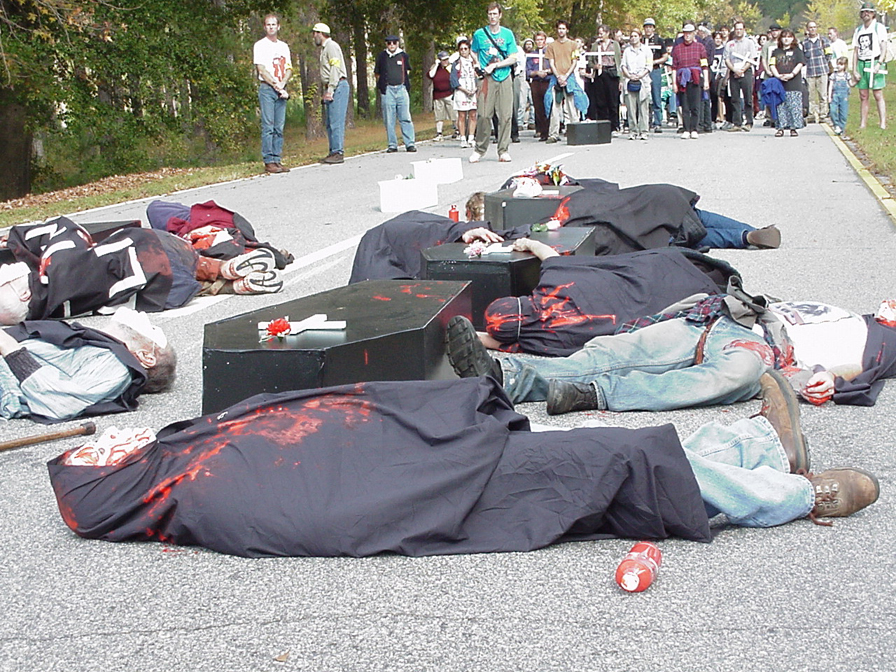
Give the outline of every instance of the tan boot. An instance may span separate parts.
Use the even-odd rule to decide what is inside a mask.
[[[860,469],[839,468],[827,470],[817,475],[810,474],[806,476],[811,482],[815,492],[815,506],[808,516],[818,525],[831,525],[831,523],[816,520],[821,517],[846,517],[865,508],[877,501],[880,491],[878,479],[872,474]]]
[[[807,443],[801,431],[800,420],[799,402],[787,379],[778,372],[773,370],[762,375],[760,379],[762,404],[760,415],[765,416],[778,435],[789,461],[791,473],[806,473],[810,467]]]

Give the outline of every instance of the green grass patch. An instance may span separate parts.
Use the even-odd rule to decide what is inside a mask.
[[[888,177],[891,184],[896,184],[896,131],[893,120],[896,113],[896,85],[891,81],[884,89],[884,99],[887,107],[888,129],[879,129],[879,119],[873,95],[869,95],[870,110],[866,129],[859,129],[860,119],[860,102],[857,89],[852,90],[849,101],[850,106],[846,132],[861,149],[871,164],[869,168],[874,172]]]

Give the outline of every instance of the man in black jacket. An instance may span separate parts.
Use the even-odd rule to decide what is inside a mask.
[[[399,47],[399,38],[393,34],[386,38],[386,48],[378,55],[374,71],[377,81],[377,87],[382,97],[383,118],[387,133],[388,145],[387,152],[392,153],[399,151],[395,131],[396,118],[400,126],[403,140],[407,152],[416,152],[414,126],[411,118],[409,97],[410,83],[409,75],[410,69],[408,54]]]

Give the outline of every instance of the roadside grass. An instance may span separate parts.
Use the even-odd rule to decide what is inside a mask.
[[[90,185],[84,185],[46,194],[47,199],[27,197],[21,201],[37,200],[39,204],[18,206],[15,200],[0,204],[0,228],[105,206],[142,198],[165,195],[177,191],[259,175],[263,173],[263,165],[260,158],[256,161],[242,162],[229,165],[164,170],[121,177],[106,178]],[[292,167],[316,163],[329,152],[326,137],[306,141],[304,127],[287,123],[284,134],[284,151],[283,164]],[[355,127],[346,130],[345,147],[348,156],[384,150],[386,146],[386,136],[382,121],[377,119],[356,119]],[[414,114],[415,133],[418,140],[431,139],[435,135],[433,114]]]
[[[891,80],[884,90],[884,98],[886,103],[888,120],[888,129],[879,129],[879,119],[874,98],[870,95],[870,108],[867,127],[859,130],[860,116],[860,103],[858,91],[853,88],[849,100],[849,111],[846,132],[864,153],[870,163],[867,167],[873,172],[889,178],[890,192],[896,184],[896,87]]]

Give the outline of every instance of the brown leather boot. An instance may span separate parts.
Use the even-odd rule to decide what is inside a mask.
[[[815,505],[808,517],[817,524],[830,526],[832,523],[816,520],[820,517],[845,517],[863,509],[877,501],[880,491],[878,479],[872,474],[864,470],[851,468],[839,468],[828,470],[816,475],[812,474],[806,475],[815,490]]]
[[[795,393],[786,378],[775,370],[770,370],[760,377],[762,405],[760,415],[764,416],[774,428],[783,446],[789,462],[791,473],[804,473],[809,470],[810,464],[807,441],[801,432],[799,403]]]
[[[775,249],[781,246],[781,234],[779,229],[774,224],[766,227],[747,232],[745,237],[748,244],[761,249]]]

